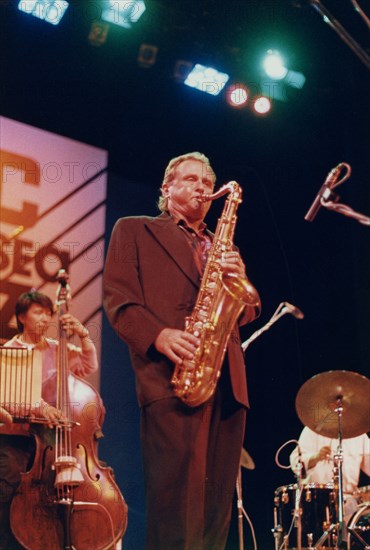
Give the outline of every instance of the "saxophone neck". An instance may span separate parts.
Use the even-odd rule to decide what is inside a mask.
[[[202,200],[205,202],[214,200],[219,198],[227,193],[232,194],[234,198],[240,199],[242,192],[240,185],[235,181],[230,181],[222,186],[219,190],[212,194],[203,195]]]

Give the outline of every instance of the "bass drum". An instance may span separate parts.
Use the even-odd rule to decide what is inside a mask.
[[[362,504],[356,512],[351,518],[348,524],[348,550],[362,550],[370,547],[370,502]]]

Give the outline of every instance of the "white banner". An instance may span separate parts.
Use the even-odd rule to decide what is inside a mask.
[[[102,273],[104,257],[104,243],[108,152],[4,117],[0,117],[1,219],[0,233],[1,245],[0,274],[1,278],[0,301],[2,342],[16,333],[14,310],[15,302],[21,293],[36,289],[46,294],[54,301],[57,287],[56,274],[61,267],[69,273],[72,293],[71,312],[87,326],[100,353],[102,289]]]

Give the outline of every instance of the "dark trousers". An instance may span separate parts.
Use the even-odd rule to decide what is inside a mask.
[[[239,465],[245,427],[245,409],[237,404],[224,406],[219,389],[211,402],[196,408],[190,408],[174,397],[157,401],[143,408],[142,413],[142,443],[146,492],[147,518],[147,550],[221,550],[225,547],[231,515],[231,507]]]

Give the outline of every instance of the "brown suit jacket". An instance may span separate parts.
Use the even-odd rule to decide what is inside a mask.
[[[129,217],[119,219],[113,230],[108,250],[104,273],[104,307],[109,320],[118,335],[128,344],[136,377],[136,385],[139,404],[143,406],[153,401],[174,395],[170,381],[175,366],[164,356],[156,351],[153,344],[160,331],[165,328],[184,329],[185,317],[191,313],[197,297],[200,283],[200,275],[194,262],[193,255],[185,236],[181,230],[166,212],[156,217]],[[230,372],[231,387],[235,400],[248,407],[246,375],[238,328],[229,340],[227,356]],[[253,308],[248,308],[250,312],[244,321],[252,321],[258,313]]]

